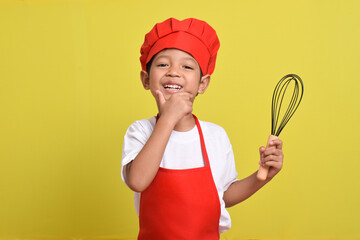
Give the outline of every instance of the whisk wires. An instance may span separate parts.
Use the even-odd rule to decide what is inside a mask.
[[[276,86],[273,93],[272,102],[272,123],[271,134],[278,137],[285,126],[291,118],[297,109],[302,99],[304,90],[303,83],[300,77],[294,74],[288,74],[281,79]],[[280,112],[285,94],[291,82],[294,82],[294,88],[290,102],[286,111],[281,121],[278,126]]]

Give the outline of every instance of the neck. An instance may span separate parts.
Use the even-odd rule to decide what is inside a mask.
[[[174,130],[180,132],[184,132],[189,131],[194,128],[195,124],[195,119],[192,114],[189,114],[185,116],[175,125]]]

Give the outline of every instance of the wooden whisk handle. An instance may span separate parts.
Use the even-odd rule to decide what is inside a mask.
[[[257,178],[262,181],[266,180],[268,175],[269,169],[269,167],[265,166],[267,167],[260,166],[260,167],[257,174]],[[274,140],[278,139],[278,137],[273,135],[270,135],[268,139],[267,146],[266,144],[266,149],[275,148],[275,146],[269,146],[270,142]]]

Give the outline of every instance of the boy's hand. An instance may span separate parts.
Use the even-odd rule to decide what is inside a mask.
[[[172,94],[168,99],[165,98],[163,94],[160,90],[157,90],[156,93],[157,97],[156,99],[158,106],[160,115],[169,119],[174,125],[174,126],[185,116],[192,113],[193,98],[194,98],[192,94],[185,92],[181,92]]]
[[[262,166],[266,166],[270,167],[269,170],[268,177],[266,178],[271,179],[282,169],[283,163],[282,140],[278,139],[276,140],[273,140],[270,144],[269,148],[265,149],[265,147],[260,147],[259,151],[260,153],[260,160],[259,164]]]

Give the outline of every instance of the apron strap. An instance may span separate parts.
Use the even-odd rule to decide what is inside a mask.
[[[205,166],[207,167],[211,167],[210,166],[209,160],[206,148],[204,139],[202,131],[198,118],[193,114],[194,119],[195,117],[195,122],[199,133],[201,146],[202,151],[205,162]]]

